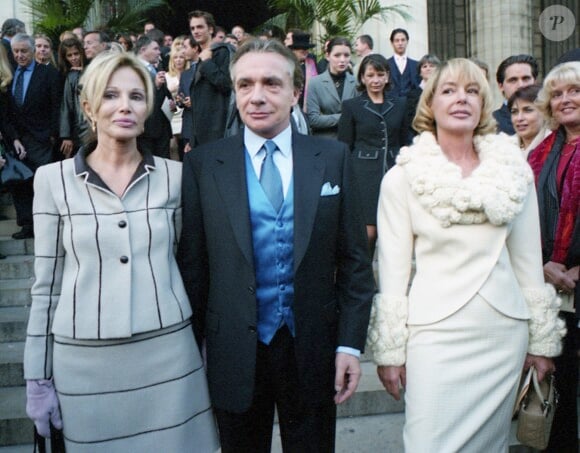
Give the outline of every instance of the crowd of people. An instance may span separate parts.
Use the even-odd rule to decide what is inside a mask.
[[[430,53],[415,61],[408,54],[409,32],[399,27],[391,31],[392,57],[374,53],[372,36],[333,37],[324,44],[324,57],[317,61],[309,33],[294,28],[278,39],[268,31],[253,37],[237,24],[229,35],[208,12],[196,10],[188,14],[189,35],[172,37],[147,22],[141,35],[77,29],[63,33],[58,47],[45,35],[27,35],[22,21],[10,19],[3,24],[0,51],[0,131],[4,143],[37,174],[33,180],[10,186],[19,228],[14,239],[35,238],[35,275],[24,362],[29,414],[41,435],[50,436],[50,425],[63,430],[68,452],[181,451],[270,452],[275,408],[285,451],[334,452],[336,407],[353,396],[361,375],[359,359],[366,346],[372,352],[382,384],[396,400],[405,395],[405,451],[506,451],[514,403],[522,371],[534,365],[541,380],[554,373],[560,398],[547,452],[577,452],[578,300],[580,257],[580,63],[578,49],[568,54],[541,80],[536,60],[530,55],[510,55],[497,68],[496,81],[506,101],[494,112],[487,64],[459,57],[444,62]],[[372,263],[376,252],[378,271],[375,282]]]

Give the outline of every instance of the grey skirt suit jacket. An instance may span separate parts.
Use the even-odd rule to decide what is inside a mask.
[[[40,167],[35,176],[34,223],[36,236],[35,247],[35,268],[36,280],[32,288],[32,304],[28,327],[25,354],[25,379],[45,379],[51,377],[53,334],[73,339],[118,339],[171,326],[188,320],[192,313],[174,255],[181,227],[181,164],[146,154],[122,197],[115,195],[86,163],[85,153],[82,149],[74,158]]]

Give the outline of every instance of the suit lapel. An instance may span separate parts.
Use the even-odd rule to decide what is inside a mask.
[[[250,217],[245,165],[245,152],[243,142],[243,132],[233,138],[233,146],[224,145],[222,149],[215,152],[216,163],[213,174],[217,189],[224,203],[233,233],[240,248],[249,265],[253,268],[252,236],[250,226]]]
[[[329,96],[331,96],[335,103],[340,105],[341,101],[339,97],[333,81],[329,71],[323,72],[324,76],[324,86],[325,90]]]
[[[321,157],[321,150],[314,147],[301,135],[294,132],[292,138],[293,157],[294,201],[294,270],[297,270],[309,244],[318,205],[324,172],[324,163]]]
[[[22,110],[28,108],[29,99],[30,100],[36,97],[30,94],[32,93],[39,93],[43,91],[37,91],[36,87],[39,83],[40,73],[42,70],[39,63],[36,63],[29,82],[28,88],[25,94],[22,106]]]

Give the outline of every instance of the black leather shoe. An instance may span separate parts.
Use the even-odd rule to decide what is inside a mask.
[[[20,231],[13,234],[11,238],[19,240],[22,239],[34,238],[34,233],[32,229],[32,228],[23,227]]]

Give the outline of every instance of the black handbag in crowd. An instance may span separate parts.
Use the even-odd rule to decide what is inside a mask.
[[[20,183],[28,180],[33,177],[33,172],[29,167],[15,156],[11,150],[7,149],[1,141],[0,144],[0,156],[6,161],[4,165],[0,170],[0,186],[8,186]]]

